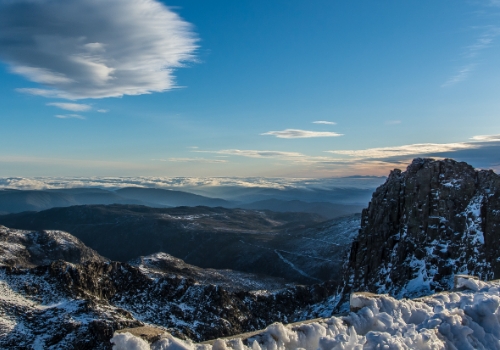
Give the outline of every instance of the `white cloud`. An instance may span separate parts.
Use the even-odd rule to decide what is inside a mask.
[[[58,103],[55,102],[51,103],[47,103],[48,106],[52,106],[60,108],[66,110],[77,112],[87,111],[91,109],[92,108],[91,106],[86,104],[66,103]]]
[[[74,99],[115,97],[165,91],[175,87],[173,70],[192,60],[197,40],[194,36],[191,25],[157,0],[20,0],[14,1],[0,0],[0,59],[7,63],[13,73],[21,75],[32,81],[42,84],[44,88],[22,88],[17,91],[41,96]]]
[[[53,85],[62,84],[66,84],[74,81],[61,73],[53,72],[47,69],[43,68],[32,67],[24,66],[13,66],[10,70],[14,73],[25,76],[28,79],[38,83]]]
[[[83,120],[86,119],[85,117],[77,114],[68,114],[66,115],[55,115],[56,118],[63,119],[79,119]]]
[[[391,147],[373,148],[358,150],[339,150],[327,151],[327,152],[340,155],[344,155],[360,159],[373,158],[383,158],[405,156],[424,154],[440,153],[445,152],[451,152],[459,150],[475,148],[479,146],[469,143],[457,143],[439,144],[428,143],[424,144],[414,144]]]
[[[283,158],[281,157],[290,158],[297,158],[306,157],[302,154],[297,152],[271,151],[265,150],[247,150],[231,149],[226,150],[212,151],[197,151],[195,152],[212,153],[227,155],[240,156],[254,158]]]
[[[315,121],[312,123],[317,124],[333,125],[334,125],[338,124],[336,122],[326,121]]]
[[[470,139],[474,141],[491,142],[496,141],[500,141],[500,135],[476,135],[478,136],[474,136],[471,138]]]
[[[102,113],[106,113],[110,111],[107,109],[98,109],[97,112]]]
[[[344,135],[342,134],[331,132],[309,131],[305,130],[295,129],[287,129],[280,131],[269,131],[260,135],[270,135],[275,136],[279,138],[307,138],[328,137],[336,137]]]

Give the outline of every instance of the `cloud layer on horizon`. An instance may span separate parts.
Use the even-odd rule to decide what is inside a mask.
[[[127,187],[170,188],[192,190],[210,187],[251,187],[281,189],[330,189],[341,188],[374,189],[384,181],[386,177],[350,177],[322,178],[318,179],[310,178],[251,177],[145,177],[0,177],[0,190],[5,189],[34,190],[94,187],[109,189],[115,189]]]
[[[173,70],[193,58],[197,42],[190,25],[157,0],[69,0],[20,0],[16,1],[0,0],[0,59],[9,65],[11,71],[43,86],[43,88],[22,88],[18,91],[41,96],[74,99],[114,97],[164,91],[175,87]]]

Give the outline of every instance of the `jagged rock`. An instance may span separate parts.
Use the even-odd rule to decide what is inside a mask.
[[[415,159],[405,173],[397,169],[392,171],[386,182],[376,190],[367,209],[363,210],[360,231],[352,246],[345,276],[345,294],[349,291],[368,291],[378,293],[387,293],[399,297],[414,297],[452,288],[454,274],[470,274],[486,280],[500,277],[499,249],[500,245],[500,177],[492,171],[478,171],[466,163],[451,160]]]
[[[150,277],[156,277],[166,275],[178,275],[191,278],[198,281],[202,281],[205,284],[211,284],[219,286],[229,291],[239,291],[243,290],[247,291],[256,290],[275,290],[282,289],[288,286],[293,286],[293,284],[288,283],[282,278],[273,277],[248,273],[227,269],[219,269],[201,268],[187,263],[182,260],[164,252],[157,253],[131,260],[130,264],[138,267]]]

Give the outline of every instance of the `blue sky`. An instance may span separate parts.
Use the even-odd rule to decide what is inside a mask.
[[[500,64],[500,3],[496,1],[319,1],[208,1],[180,0],[164,2],[149,0],[77,0],[69,3],[62,0],[16,1],[0,0],[0,176],[255,176],[322,177],[350,175],[383,175],[396,166],[402,168],[415,156],[453,157],[479,167],[500,170]]]

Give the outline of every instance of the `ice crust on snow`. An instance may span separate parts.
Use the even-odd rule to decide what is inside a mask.
[[[464,290],[440,293],[413,300],[398,300],[386,295],[376,295],[354,294],[351,301],[362,308],[345,316],[325,318],[319,321],[297,325],[272,324],[259,334],[247,339],[218,340],[212,345],[186,342],[168,335],[150,345],[128,333],[116,335],[111,340],[114,344],[113,349],[118,350],[144,349],[163,350],[216,350],[229,349],[242,350],[246,349],[257,350],[319,349],[323,350],[410,349],[500,349],[500,281],[486,282],[457,276],[457,287]]]

